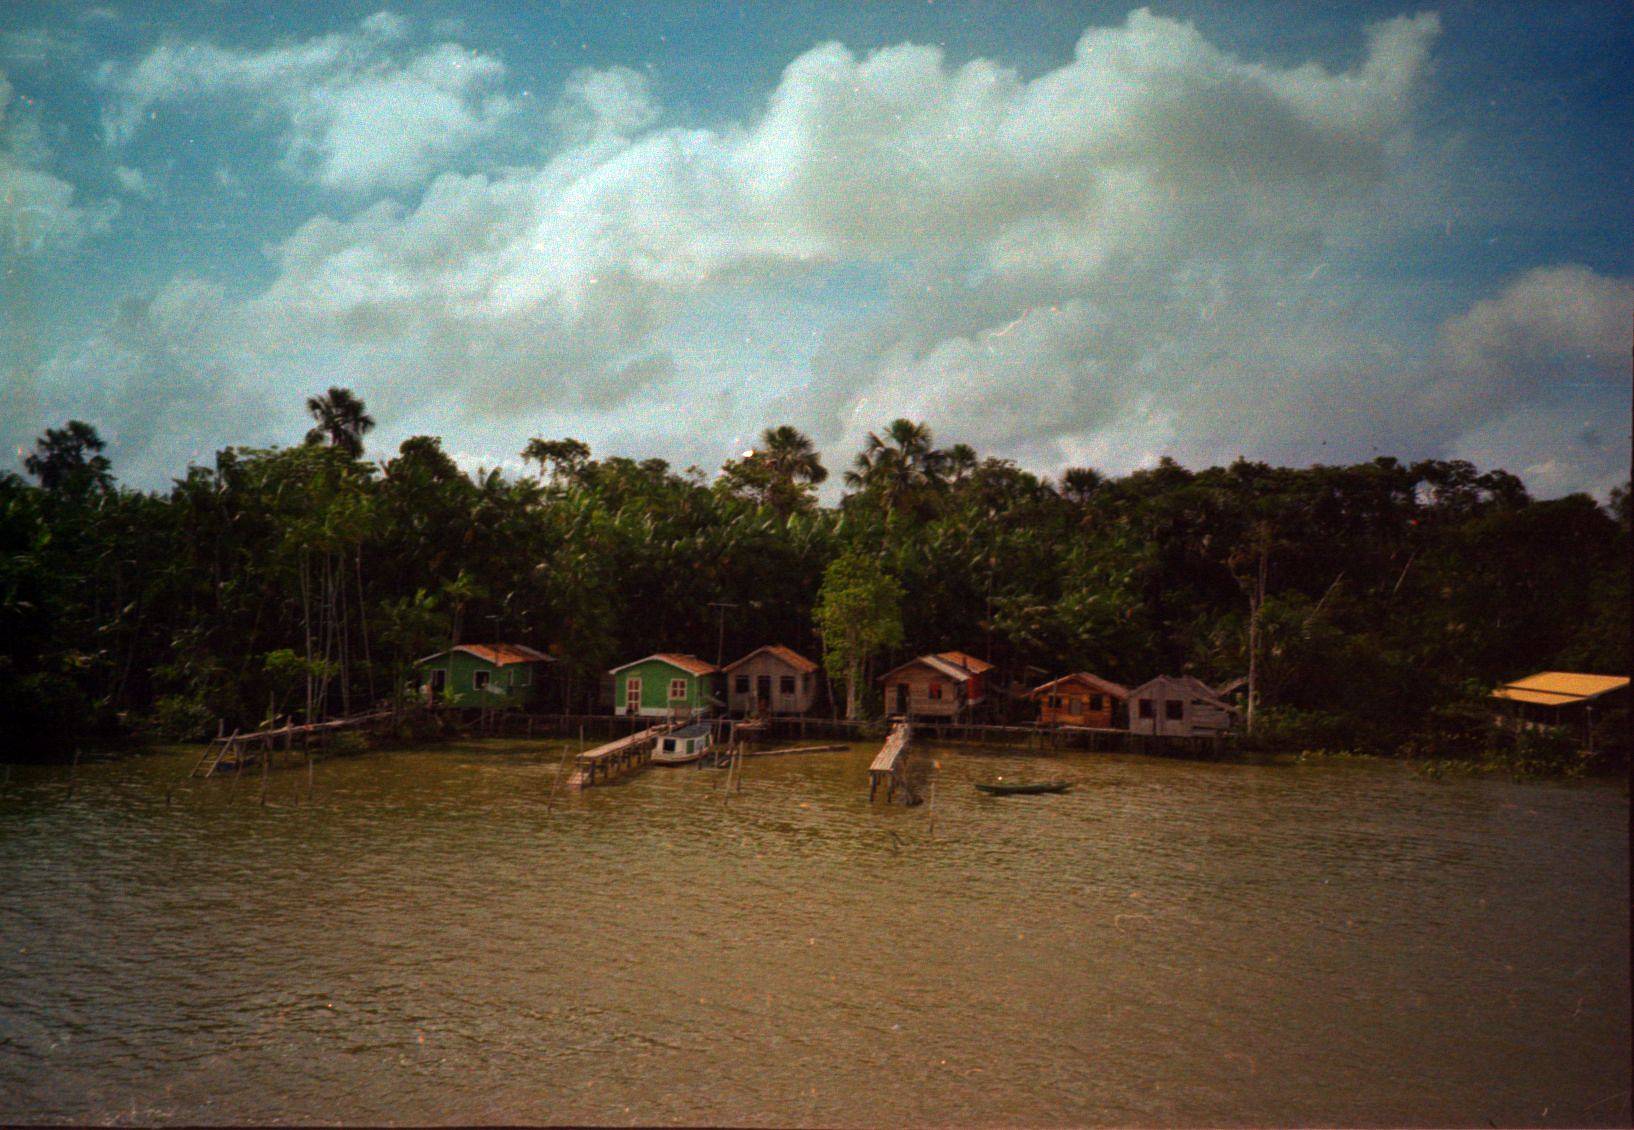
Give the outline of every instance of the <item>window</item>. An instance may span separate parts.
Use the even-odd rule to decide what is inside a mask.
[[[485,689],[489,685],[490,679],[490,672],[483,670],[478,670],[473,673],[473,688],[479,690]]]
[[[1098,694],[1090,696],[1089,703],[1089,710],[1092,712],[1101,712],[1104,708],[1104,696]]]
[[[669,688],[669,697],[671,701],[680,700],[685,700],[688,696],[687,681],[683,678],[677,678],[671,680]]]
[[[795,680],[793,676],[781,676],[779,684],[780,695],[790,696],[795,693]]]
[[[1142,699],[1138,701],[1138,716],[1142,719],[1153,719],[1154,715],[1153,702],[1148,699]]]
[[[934,701],[943,699],[943,684],[938,681],[934,681],[929,684],[928,691],[928,698]]]
[[[626,710],[630,712],[639,712],[642,698],[642,679],[637,676],[632,676],[627,679],[626,686]]]
[[[750,676],[741,674],[735,677],[734,687],[735,693],[742,694],[748,694],[750,689]]]
[[[1165,717],[1169,720],[1179,720],[1183,719],[1184,713],[1184,703],[1178,700],[1174,700],[1165,702]]]
[[[1061,709],[1062,701],[1060,696],[1052,695],[1048,699],[1048,704],[1050,709],[1055,710]]]

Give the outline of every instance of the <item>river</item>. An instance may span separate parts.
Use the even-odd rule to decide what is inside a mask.
[[[1085,754],[1049,759],[941,750],[933,805],[887,808],[867,803],[867,748],[746,761],[741,792],[727,795],[719,771],[652,768],[618,785],[553,797],[561,746],[496,741],[320,762],[309,798],[304,771],[274,772],[263,808],[257,780],[196,782],[165,799],[197,752],[162,752],[79,766],[70,797],[67,768],[6,767],[0,806],[0,1122],[518,1122],[861,1125],[1260,1124],[1627,1125],[1630,1115],[1628,799],[1621,783],[1536,784],[1458,777],[1429,781],[1394,763],[1247,765]],[[971,783],[1000,774],[1069,776],[1070,794],[1000,799],[977,794]]]

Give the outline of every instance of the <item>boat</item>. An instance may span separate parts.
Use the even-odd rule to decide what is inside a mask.
[[[667,766],[690,764],[699,761],[709,752],[713,744],[713,729],[708,723],[696,723],[660,736],[655,741],[651,762],[656,765]]]
[[[1064,793],[1070,790],[1072,783],[1062,780],[1026,782],[1018,781],[1007,781],[1000,778],[993,782],[976,782],[974,788],[990,795],[1025,795],[1051,793]]]

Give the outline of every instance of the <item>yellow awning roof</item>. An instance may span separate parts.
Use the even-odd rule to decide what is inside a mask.
[[[1569,705],[1589,700],[1628,686],[1631,680],[1627,677],[1585,674],[1565,672],[1543,672],[1501,686],[1492,692],[1493,697],[1513,701],[1553,706]]]

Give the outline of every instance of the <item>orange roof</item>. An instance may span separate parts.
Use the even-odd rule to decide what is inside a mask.
[[[701,676],[715,673],[718,668],[694,656],[677,653],[657,653],[612,669],[611,674],[653,660],[662,662],[697,676]]]
[[[956,666],[961,667],[974,674],[980,674],[993,669],[993,665],[966,653],[955,651],[948,651],[940,653],[936,653],[936,657]]]
[[[1553,706],[1569,705],[1593,699],[1628,686],[1630,681],[1628,677],[1559,672],[1543,672],[1502,685],[1492,692],[1493,697],[1514,701]]]
[[[763,653],[769,653],[800,672],[811,672],[816,670],[819,665],[782,644],[766,645],[756,649],[738,660],[721,669],[729,672],[753,659],[754,657]]]
[[[500,667],[521,663],[556,662],[552,657],[525,645],[505,643],[488,644],[459,644],[450,649],[426,657],[416,662],[424,663],[453,651],[460,651]]]
[[[1030,694],[1037,696],[1049,694],[1061,685],[1072,682],[1080,683],[1095,691],[1108,694],[1119,699],[1127,699],[1129,692],[1127,687],[1086,672],[1075,672],[1044,684],[1034,689]]]

